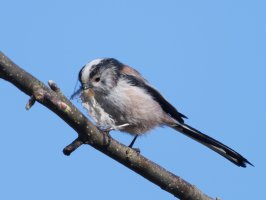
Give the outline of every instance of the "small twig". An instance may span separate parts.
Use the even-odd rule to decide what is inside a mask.
[[[70,144],[63,149],[63,151],[64,155],[69,156],[71,156],[69,155],[73,152],[79,147],[83,144],[85,143],[79,138],[78,138],[76,139]]]
[[[49,87],[54,91],[58,93],[60,92],[60,89],[57,85],[53,80],[49,80],[48,83]]]
[[[27,104],[26,105],[26,110],[28,110],[35,104],[36,100],[34,96],[32,95],[29,100]]]

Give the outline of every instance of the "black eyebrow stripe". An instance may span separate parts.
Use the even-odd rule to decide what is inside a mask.
[[[124,65],[120,62],[117,60],[113,58],[106,58],[108,59],[103,59],[101,62],[96,65],[94,65],[91,67],[91,71],[89,77],[90,78],[92,78],[102,70],[106,69],[110,67],[114,67],[112,68],[118,71],[121,71]]]
[[[101,66],[97,66],[96,68],[95,64],[93,67],[92,65],[91,71],[89,77],[89,78],[93,78],[95,75],[99,73]]]

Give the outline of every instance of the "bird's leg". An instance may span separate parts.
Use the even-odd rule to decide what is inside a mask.
[[[138,135],[136,135],[133,139],[131,143],[130,143],[128,147],[134,150],[138,153],[140,153],[140,149],[138,148],[133,148],[133,146],[135,142],[138,137]],[[117,126],[118,130],[125,127],[131,125],[127,123],[125,124],[119,125]]]
[[[140,153],[140,149],[138,148],[133,148],[133,146],[135,142],[138,137],[138,135],[136,135],[133,139],[131,143],[130,143],[128,147],[133,149],[134,150],[138,153]]]
[[[133,139],[131,143],[130,143],[128,147],[132,148],[138,136],[137,134]]]

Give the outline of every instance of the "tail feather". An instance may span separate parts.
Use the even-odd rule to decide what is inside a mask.
[[[199,142],[204,145],[218,153],[230,161],[238,166],[245,167],[246,167],[246,164],[249,164],[253,166],[248,160],[238,153],[229,147],[214,139],[209,136],[204,134],[190,126],[186,124],[177,124],[173,126],[174,129]]]

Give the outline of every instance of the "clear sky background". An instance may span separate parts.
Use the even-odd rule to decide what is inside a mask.
[[[168,128],[159,128],[137,140],[136,147],[140,148],[143,155],[195,185],[208,195],[225,199],[261,199],[264,195],[266,161],[265,157],[266,91],[266,1],[226,0],[221,1],[203,0],[182,1],[178,0],[155,1],[89,0],[78,1],[60,0],[35,1],[31,0],[17,1],[1,1],[1,13],[0,50],[19,65],[45,83],[50,79],[55,80],[65,95],[70,96],[73,92],[80,68],[90,60],[101,57],[114,57],[140,71],[152,84],[156,86],[177,109],[189,117],[187,123],[238,151],[256,166],[254,167],[240,168],[198,143]],[[11,200],[15,199],[40,200],[55,199],[76,200],[95,199],[128,199],[175,199],[173,196],[103,154],[88,146],[81,147],[69,157],[62,155],[62,149],[76,138],[76,133],[57,116],[38,103],[29,111],[24,110],[29,97],[7,82],[0,79],[0,121],[1,127],[0,144],[0,199]],[[128,135],[113,131],[112,136],[126,145],[133,139]],[[78,101],[73,102],[85,113]]]

